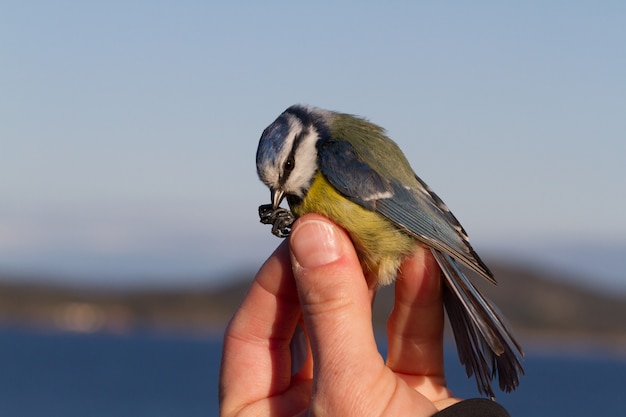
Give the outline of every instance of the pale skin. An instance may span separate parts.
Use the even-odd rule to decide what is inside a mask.
[[[443,329],[444,323],[440,271],[430,251],[420,248],[403,263],[396,284],[394,309],[387,323],[388,353],[385,361],[376,347],[371,320],[371,307],[374,291],[368,288],[353,246],[346,232],[322,216],[308,213],[293,225],[290,238],[282,243],[259,270],[245,298],[235,314],[225,334],[220,381],[220,416],[401,416],[428,416],[458,401],[446,387],[443,360]],[[302,368],[292,377],[289,345],[297,323],[304,323],[308,337],[310,354]]]

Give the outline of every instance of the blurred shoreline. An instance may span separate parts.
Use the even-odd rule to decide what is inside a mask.
[[[42,284],[42,279],[0,275],[0,327],[79,333],[102,333],[123,334],[145,330],[163,333],[214,337],[221,335],[230,318],[242,299],[254,274],[253,271],[233,274],[222,281],[230,284],[219,287],[208,286],[204,287],[110,289]],[[478,287],[500,308],[527,350],[543,352],[601,352],[626,358],[626,296],[592,291],[589,287],[573,284],[551,271],[521,267],[512,263],[489,262],[500,283],[496,287],[477,282]],[[374,308],[373,322],[376,329],[384,335],[384,324],[393,304],[393,287],[386,287],[379,290]]]

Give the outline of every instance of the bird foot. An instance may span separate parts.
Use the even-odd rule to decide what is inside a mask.
[[[290,230],[295,219],[292,213],[288,209],[280,208],[274,209],[271,204],[267,204],[259,206],[259,214],[261,223],[266,224],[272,224],[272,234],[278,237],[283,238],[289,236]]]

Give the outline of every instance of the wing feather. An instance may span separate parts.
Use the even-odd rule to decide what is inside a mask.
[[[493,305],[485,298],[481,294],[460,269],[453,258],[430,248],[441,269],[445,280],[444,302],[456,342],[459,356],[461,363],[465,365],[467,376],[476,376],[479,391],[493,397],[490,380],[497,375],[500,388],[508,393],[519,385],[519,376],[524,374],[523,368],[519,359],[514,350],[523,355],[521,347],[515,339]]]
[[[472,248],[461,225],[443,203],[416,175],[412,183],[404,184],[392,178],[384,178],[373,168],[374,164],[362,159],[347,141],[325,140],[318,147],[320,169],[329,182],[341,193],[351,200],[364,207],[381,214],[425,244],[450,255],[491,282],[495,283],[492,274]]]
[[[494,396],[490,381],[497,375],[501,389],[509,392],[517,386],[523,371],[518,355],[523,356],[522,350],[492,305],[467,278],[457,263],[458,261],[489,281],[495,283],[492,273],[474,251],[462,226],[439,197],[422,181],[415,175],[414,181],[401,183],[398,179],[384,177],[375,168],[379,162],[365,160],[348,141],[329,139],[318,142],[318,155],[320,170],[326,178],[340,193],[361,206],[379,213],[420,241],[429,246],[442,271],[446,284],[444,301],[454,334],[460,359],[465,366],[468,376],[476,375],[479,392]],[[407,163],[406,169],[411,170]]]

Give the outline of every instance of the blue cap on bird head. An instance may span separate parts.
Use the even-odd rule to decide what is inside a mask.
[[[290,128],[286,114],[281,114],[278,118],[263,131],[256,156],[257,167],[261,164],[266,163],[269,161],[275,161],[281,150],[284,144],[284,139],[287,135]]]

